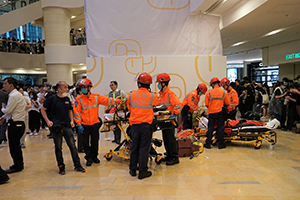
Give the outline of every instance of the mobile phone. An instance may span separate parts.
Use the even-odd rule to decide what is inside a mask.
[[[3,104],[4,108],[6,108],[6,104],[4,102]]]

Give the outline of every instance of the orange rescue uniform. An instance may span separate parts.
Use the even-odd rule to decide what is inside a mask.
[[[83,124],[84,125],[92,125],[100,122],[99,120],[98,107],[99,105],[103,105],[107,106],[114,105],[120,103],[120,99],[108,98],[110,97],[103,96],[97,93],[90,93],[90,96],[86,95],[83,94],[77,97],[76,97],[74,105],[73,104],[74,118],[75,122],[79,125]]]
[[[223,104],[228,105],[230,104],[230,99],[226,91],[218,86],[215,86],[215,87],[207,92],[205,98],[205,103],[208,108],[208,113],[218,113],[222,111]]]
[[[200,95],[197,94],[197,89],[195,89],[193,90],[187,94],[182,103],[182,106],[188,105],[190,108],[189,112],[192,113],[193,113],[193,112],[198,110],[198,104],[200,100]]]
[[[181,102],[179,100],[175,93],[170,90],[168,86],[167,89],[163,92],[161,91],[159,92],[160,96],[160,105],[162,104],[167,106],[169,111],[173,112],[171,113],[176,115],[180,113],[182,108]]]
[[[236,109],[235,108],[239,105],[239,100],[237,92],[230,86],[228,86],[228,90],[227,90],[229,98],[230,98],[230,104],[228,106],[228,111],[232,111]]]
[[[130,125],[135,124],[147,123],[152,124],[153,119],[154,117],[153,106],[154,106],[158,105],[160,100],[159,100],[158,96],[154,93],[145,88],[139,88],[138,90],[130,92],[129,97],[126,102],[127,104],[128,109],[130,112],[130,117],[129,119]]]

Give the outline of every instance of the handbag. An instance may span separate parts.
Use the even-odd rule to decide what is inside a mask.
[[[269,104],[270,101],[269,98],[268,94],[262,94],[262,103],[265,104]]]

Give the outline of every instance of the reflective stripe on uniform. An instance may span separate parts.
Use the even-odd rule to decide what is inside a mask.
[[[225,91],[224,89],[222,98],[212,98],[210,94],[210,90],[209,93],[209,100],[225,100],[224,96],[225,98]]]
[[[130,107],[135,108],[151,109],[154,107],[152,105],[154,97],[154,93],[151,93],[151,95],[150,102],[148,106],[146,105],[144,105],[132,104],[131,97],[131,92],[129,96]]]
[[[82,120],[82,118],[80,117],[75,117],[74,120]]]
[[[86,110],[86,109],[98,107],[98,105],[97,96],[95,96],[96,101],[96,105],[86,106],[86,108],[83,104],[82,98],[79,98],[81,105],[82,110]]]
[[[75,112],[74,117],[78,115],[81,115],[81,113],[76,113]]]

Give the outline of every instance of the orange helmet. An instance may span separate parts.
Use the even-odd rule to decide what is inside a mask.
[[[83,85],[87,86],[91,86],[92,88],[93,85],[91,80],[86,78],[82,79],[79,83],[79,86],[83,86]]]
[[[223,78],[220,82],[221,86],[223,87],[225,85],[230,83],[230,80],[229,79],[225,77],[226,78]]]
[[[152,79],[151,75],[145,72],[144,72],[140,74],[137,81],[144,84],[152,84]]]
[[[157,74],[157,78],[156,82],[163,82],[170,81],[170,76],[166,73],[162,73],[158,75]]]
[[[210,85],[211,85],[215,82],[220,82],[218,78],[217,77],[213,77],[210,81]]]
[[[203,83],[202,83],[198,85],[198,88],[202,94],[205,94],[207,90],[207,86]]]

